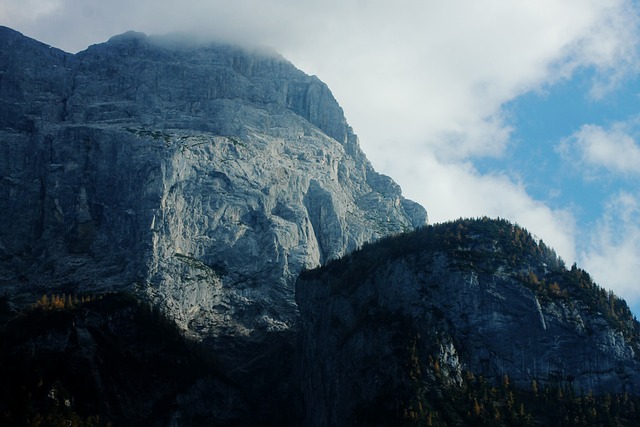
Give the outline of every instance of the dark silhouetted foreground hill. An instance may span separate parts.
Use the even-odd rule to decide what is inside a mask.
[[[613,393],[625,402],[640,393],[640,327],[624,301],[594,284],[587,273],[574,266],[568,270],[554,252],[541,242],[536,242],[529,232],[507,221],[482,218],[424,227],[411,233],[386,238],[319,269],[303,273],[297,284],[297,297],[303,320],[303,380],[306,410],[305,425],[388,425],[392,422],[436,419],[455,426],[460,421],[474,426],[480,417],[489,425],[521,422],[555,425],[555,416],[571,418],[565,425],[587,425],[599,418],[587,414],[582,406],[597,405],[591,396]],[[627,418],[626,425],[633,425],[635,406],[629,404]],[[586,417],[586,424],[571,424],[577,415]],[[477,403],[482,408],[478,414],[467,414]]]

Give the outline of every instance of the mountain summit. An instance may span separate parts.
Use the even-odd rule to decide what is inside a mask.
[[[426,223],[426,212],[419,205],[403,198],[397,183],[373,170],[330,90],[318,79],[305,74],[279,56],[264,50],[248,50],[226,45],[197,43],[179,36],[150,37],[130,31],[72,56],[4,27],[0,29],[0,208],[2,212],[0,231],[0,279],[3,287],[40,294],[52,290],[70,293],[130,289],[160,305],[187,333],[197,336],[240,336],[261,339],[271,331],[285,330],[295,323],[294,280],[303,269],[314,267],[352,251],[364,243]]]

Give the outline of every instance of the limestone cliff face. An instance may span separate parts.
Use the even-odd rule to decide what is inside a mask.
[[[585,272],[575,268],[567,270],[548,248],[535,242],[528,233],[505,222],[485,220],[465,221],[428,227],[405,236],[384,240],[320,269],[304,273],[298,282],[297,291],[303,326],[303,379],[307,419],[305,425],[352,425],[363,420],[362,415],[375,411],[394,415],[409,403],[408,391],[424,388],[436,396],[436,387],[427,374],[436,371],[441,379],[451,386],[460,385],[467,371],[499,384],[506,374],[511,384],[523,390],[530,390],[533,379],[542,387],[549,384],[571,387],[579,393],[627,392],[636,395],[640,381],[640,328],[624,302],[593,284]],[[410,364],[421,367],[410,372]]]
[[[418,205],[403,198],[397,185],[372,169],[329,89],[315,77],[308,76],[274,53],[217,45],[187,42],[176,37],[151,37],[129,32],[73,56],[27,38],[7,28],[0,28],[0,212],[0,281],[6,292],[40,292],[48,288],[75,290],[133,289],[163,305],[183,329],[200,336],[220,335],[261,338],[265,333],[289,329],[296,317],[293,283],[299,272],[345,254],[368,241],[425,224],[426,212]]]

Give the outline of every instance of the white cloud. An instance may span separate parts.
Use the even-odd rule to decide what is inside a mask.
[[[590,93],[593,98],[600,99],[612,90],[619,86],[623,78],[631,74],[636,74],[640,69],[640,53],[639,49],[640,19],[638,8],[632,7],[632,3],[624,0],[619,0],[609,3],[593,27],[577,45],[575,49],[575,60],[578,65],[588,65],[596,67],[599,72],[593,82]]]
[[[560,144],[559,151],[565,160],[582,169],[587,177],[593,174],[595,169],[603,169],[610,173],[625,175],[640,175],[640,148],[634,136],[635,119],[627,122],[618,122],[606,129],[598,125],[588,124],[584,125],[575,133]]]
[[[462,217],[500,217],[516,222],[543,240],[557,252],[568,264],[576,260],[575,237],[576,230],[574,218],[568,210],[553,210],[543,203],[534,199],[528,195],[524,186],[501,174],[482,175],[469,163],[444,163],[432,156],[415,157],[404,163],[404,167],[397,178],[407,183],[403,189],[407,196],[426,201],[430,222],[441,222]]]
[[[638,272],[640,272],[640,202],[638,196],[627,192],[619,192],[608,201],[604,215],[597,224],[587,250],[582,253],[580,257],[584,267],[601,286],[612,290],[632,303],[640,302],[640,284],[638,280]]]
[[[5,25],[9,25],[13,22],[33,22],[50,16],[55,13],[61,8],[63,0],[4,0],[0,5],[0,21]]]
[[[556,81],[577,67],[596,65],[601,67],[619,65],[617,52],[638,39],[619,29],[609,29],[606,23],[620,23],[619,16],[629,16],[624,2],[548,1],[522,2],[498,1],[469,2],[453,1],[438,6],[425,2],[411,2],[412,7],[398,8],[394,3],[376,3],[356,20],[337,28],[327,39],[309,40],[301,52],[295,46],[287,48],[287,55],[327,81],[345,107],[349,120],[360,135],[365,147],[376,148],[394,140],[436,151],[440,157],[463,159],[470,156],[501,155],[510,132],[501,114],[500,106],[518,95]],[[315,45],[324,55],[309,58],[304,50]],[[594,52],[600,53],[597,58],[589,55]]]

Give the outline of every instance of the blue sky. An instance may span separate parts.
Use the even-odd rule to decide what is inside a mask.
[[[640,80],[637,74],[626,75],[615,87],[596,98],[590,92],[598,71],[587,67],[575,72],[568,78],[537,91],[530,91],[511,100],[503,105],[512,127],[511,143],[502,157],[480,160],[476,164],[483,175],[505,170],[513,179],[523,181],[529,195],[555,210],[569,210],[576,224],[575,246],[577,251],[574,260],[594,275],[601,285],[625,294],[635,313],[640,313],[640,302],[637,297],[636,275],[640,268],[638,245],[640,219],[638,205],[640,185],[639,141],[640,121]],[[630,144],[626,147],[621,141],[626,141]]]
[[[510,146],[505,150],[504,157],[487,159],[477,162],[478,169],[483,173],[491,173],[500,170],[507,170],[515,179],[520,178],[526,183],[528,193],[533,197],[544,202],[557,209],[572,205],[577,222],[589,224],[596,221],[602,216],[603,202],[614,193],[621,190],[632,192],[638,188],[637,174],[631,171],[624,171],[604,165],[585,165],[575,141],[576,135],[584,133],[583,126],[593,126],[609,132],[619,124],[626,124],[627,132],[633,134],[640,111],[640,80],[634,74],[601,99],[595,99],[588,94],[595,74],[594,69],[579,70],[569,78],[542,90],[528,92],[504,104],[503,109],[510,115],[508,120],[513,129]]]
[[[218,40],[271,46],[307,73],[316,75],[330,86],[374,167],[398,181],[406,195],[426,206],[432,222],[484,215],[514,220],[555,248],[568,265],[576,261],[602,286],[623,296],[640,315],[640,217],[640,18],[637,0],[449,0],[440,2],[364,0],[234,0],[111,0],[3,0],[0,4],[0,23],[39,40],[73,53],[130,29],[147,33],[191,32]]]

